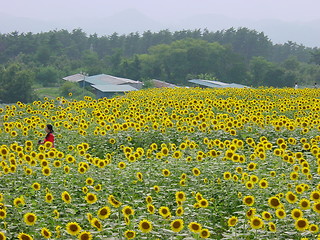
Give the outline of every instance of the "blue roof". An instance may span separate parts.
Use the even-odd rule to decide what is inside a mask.
[[[198,79],[194,79],[192,80],[188,80],[189,82],[204,86],[212,88],[251,88],[249,87],[241,84],[231,83],[225,83],[217,81],[207,80]]]
[[[192,80],[188,80],[189,82],[197,84],[208,87],[215,88],[221,88],[221,85],[212,82],[212,83],[208,81],[206,81],[199,79],[194,79]]]
[[[103,85],[93,85],[92,87],[102,92],[121,92],[134,91],[139,90],[129,85],[119,85],[109,84],[105,84]]]

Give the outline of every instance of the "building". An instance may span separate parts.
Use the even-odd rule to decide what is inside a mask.
[[[178,86],[167,82],[155,79],[151,79],[153,80],[150,80],[153,84],[155,88],[174,88]]]
[[[81,87],[85,86],[100,85],[129,85],[137,89],[141,89],[143,85],[143,83],[142,82],[124,78],[117,77],[109,75],[104,74],[100,74],[98,75],[88,76],[84,78],[79,81],[78,82]]]
[[[106,97],[108,98],[112,97],[116,95],[120,95],[130,91],[135,91],[139,90],[129,85],[124,85],[106,84],[104,85],[92,85],[92,87],[94,90],[95,94],[97,98],[102,98]]]
[[[241,84],[233,83],[226,83],[218,81],[208,80],[196,79],[192,79],[194,80],[189,80],[187,81],[191,83],[195,86],[197,86],[205,88],[251,88],[249,87]]]
[[[63,80],[73,82],[77,82],[82,81],[85,77],[85,75],[81,74],[76,74],[72,75],[62,78]]]
[[[124,78],[117,77],[105,74],[102,74],[90,76],[86,76],[82,74],[77,74],[69,76],[62,79],[64,80],[78,83],[80,87],[91,87],[97,98],[107,97],[111,97],[116,94],[120,94],[125,92],[138,90],[142,88],[143,84],[142,82]]]

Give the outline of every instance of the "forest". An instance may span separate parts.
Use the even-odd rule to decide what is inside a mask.
[[[30,102],[39,98],[33,89],[44,87],[60,87],[67,93],[66,89],[74,86],[63,86],[62,78],[69,75],[82,72],[92,75],[103,73],[147,82],[151,79],[157,79],[183,86],[187,86],[190,79],[202,78],[213,79],[229,83],[237,83],[257,87],[293,87],[295,82],[302,86],[312,86],[316,82],[320,82],[320,49],[307,47],[291,41],[281,44],[275,44],[262,32],[246,28],[230,29],[213,32],[206,29],[186,30],[171,32],[167,29],[156,32],[146,31],[142,33],[132,33],[125,35],[113,34],[108,36],[88,35],[82,29],[66,30],[57,30],[35,34],[14,32],[0,35],[0,101],[6,103],[19,101]]]

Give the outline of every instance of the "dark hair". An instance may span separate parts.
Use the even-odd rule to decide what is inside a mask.
[[[47,134],[45,138],[47,139],[49,137],[50,133],[53,133],[54,132],[53,127],[51,124],[47,124],[47,127],[50,132]]]

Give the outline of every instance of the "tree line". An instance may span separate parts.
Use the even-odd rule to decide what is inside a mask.
[[[213,32],[206,29],[186,30],[171,32],[167,30],[156,32],[133,33],[120,35],[116,33],[108,36],[88,35],[80,29],[75,29],[71,31],[59,30],[34,34],[13,32],[8,34],[0,34],[0,84],[5,87],[0,92],[0,100],[5,101],[11,96],[10,101],[13,101],[11,92],[19,85],[23,87],[26,97],[19,93],[20,101],[29,101],[37,96],[32,96],[32,87],[36,84],[44,86],[56,86],[61,78],[68,75],[85,71],[90,75],[104,73],[144,81],[155,78],[180,85],[188,85],[187,80],[201,76],[207,76],[225,82],[232,82],[255,86],[291,87],[296,81],[303,85],[310,85],[320,80],[320,48],[311,48],[289,41],[283,44],[274,44],[264,33],[246,28],[230,29]]]

